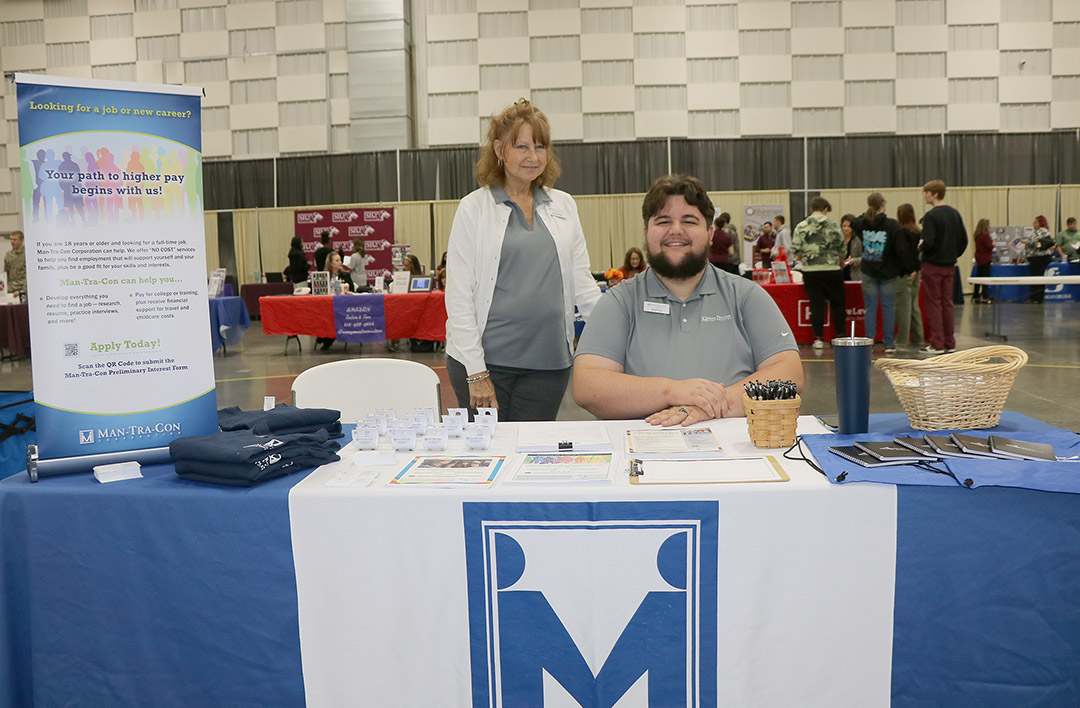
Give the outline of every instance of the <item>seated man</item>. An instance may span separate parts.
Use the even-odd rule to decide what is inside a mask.
[[[760,285],[717,269],[708,263],[714,208],[702,183],[692,176],[666,176],[655,181],[643,202],[645,250],[650,268],[638,277],[614,286],[600,299],[581,337],[574,362],[573,387],[575,402],[598,417],[609,419],[644,417],[653,425],[688,425],[707,419],[745,415],[742,399],[745,381],[792,380],[802,390],[803,374],[799,353],[790,329],[776,304]]]

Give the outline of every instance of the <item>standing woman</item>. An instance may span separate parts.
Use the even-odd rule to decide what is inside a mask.
[[[896,257],[896,242],[900,231],[898,223],[886,215],[886,201],[881,193],[873,192],[867,198],[868,208],[864,215],[853,224],[853,228],[861,236],[863,249],[861,258],[862,284],[865,306],[865,335],[873,341],[876,335],[876,315],[879,300],[882,308],[882,338],[887,355],[895,352],[895,296],[896,280],[900,273]]]
[[[921,310],[919,306],[919,296],[921,277],[918,244],[921,234],[921,228],[916,221],[913,205],[906,203],[899,206],[897,213],[897,219],[900,229],[896,248],[900,270],[900,275],[896,282],[896,312],[897,328],[896,343],[903,346],[920,344],[924,337]]]
[[[302,238],[299,236],[294,236],[291,241],[290,248],[288,255],[288,266],[285,272],[288,281],[295,284],[307,281],[310,264],[303,250],[302,243]]]
[[[492,117],[475,171],[480,188],[463,198],[455,215],[448,244],[446,305],[447,313],[447,369],[460,407],[498,407],[501,420],[555,420],[571,371],[575,304],[586,319],[601,295],[592,274],[576,203],[567,193],[551,188],[561,171],[550,145],[550,126],[544,114],[524,98]]]
[[[974,234],[976,277],[989,277],[991,272],[991,265],[993,257],[994,243],[989,233],[989,221],[986,217],[978,221]],[[989,295],[989,286],[976,284],[973,287],[972,302],[981,303],[991,302]]]
[[[1033,221],[1034,231],[1031,237],[1025,242],[1025,251],[1029,267],[1029,275],[1036,276],[1043,276],[1046,268],[1052,259],[1054,253],[1058,250],[1055,239],[1048,229],[1048,222],[1045,216],[1039,215]],[[1039,284],[1030,286],[1029,302],[1042,304],[1044,299],[1045,285]]]
[[[349,256],[346,265],[349,271],[352,287],[354,292],[360,292],[361,288],[367,285],[367,276],[366,272],[367,256],[365,242],[361,236],[353,239],[353,251]]]
[[[854,231],[852,226],[855,221],[854,214],[845,214],[841,219],[841,229],[845,242],[845,256],[842,262],[844,277],[844,281],[861,281],[861,268],[862,240]]]

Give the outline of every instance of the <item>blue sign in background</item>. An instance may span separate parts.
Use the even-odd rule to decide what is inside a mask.
[[[364,294],[360,295],[337,295],[332,299],[337,340],[348,343],[379,342],[386,340],[385,323],[385,314],[383,296],[379,294]]]

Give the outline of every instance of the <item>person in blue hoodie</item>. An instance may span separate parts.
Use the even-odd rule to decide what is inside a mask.
[[[865,335],[872,340],[876,340],[876,315],[879,301],[882,309],[882,328],[881,337],[887,354],[895,353],[895,303],[896,281],[901,274],[896,251],[900,230],[898,222],[886,215],[886,201],[881,193],[875,192],[867,197],[868,209],[853,227],[861,236],[863,248],[861,259],[862,287],[865,305]]]

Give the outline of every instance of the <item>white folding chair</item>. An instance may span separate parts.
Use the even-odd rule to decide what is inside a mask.
[[[329,408],[341,411],[341,423],[355,423],[380,408],[396,409],[402,417],[416,408],[431,408],[441,413],[440,377],[428,366],[414,361],[389,358],[362,358],[328,362],[305,370],[294,379],[292,386],[293,406],[309,408]]]

